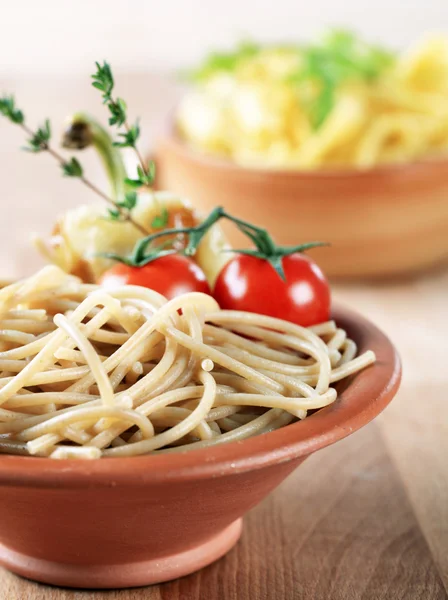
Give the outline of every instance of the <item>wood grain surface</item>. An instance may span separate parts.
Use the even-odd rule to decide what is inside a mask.
[[[0,570],[0,600],[278,600],[432,600],[448,598],[448,371],[447,352],[448,326],[448,270],[440,269],[422,277],[391,282],[336,284],[334,296],[370,318],[389,334],[402,354],[405,378],[399,395],[379,419],[351,437],[312,456],[269,497],[246,516],[242,539],[226,557],[196,574],[171,583],[134,590],[98,592],[66,590],[35,584]],[[6,211],[0,223],[0,278],[31,272],[40,263],[28,244],[30,231],[49,231],[55,213],[93,198],[76,182],[60,179],[56,167],[44,157],[25,156],[16,151],[22,136],[10,125],[0,120],[0,175],[4,184],[1,203]],[[22,105],[31,107],[31,117],[54,115],[59,120],[72,109],[87,108],[101,114],[96,94],[92,93],[86,80],[76,80],[61,87],[54,80],[0,81],[0,88],[16,90]],[[125,97],[137,114],[144,114],[149,131],[156,131],[158,118],[169,110],[176,98],[176,89],[160,76],[122,74],[117,80],[126,90]],[[99,168],[93,156],[86,155],[85,165],[100,182]]]

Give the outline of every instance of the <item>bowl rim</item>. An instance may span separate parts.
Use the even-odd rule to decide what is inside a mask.
[[[172,483],[212,478],[250,471],[273,465],[310,454],[347,436],[369,422],[380,413],[391,400],[399,387],[401,376],[401,363],[398,354],[390,340],[374,324],[350,309],[337,307],[332,315],[356,341],[360,352],[371,349],[375,352],[377,359],[375,363],[350,378],[334,404],[318,411],[305,419],[268,433],[242,440],[201,449],[192,449],[184,452],[121,458],[109,458],[87,461],[69,459],[57,461],[46,458],[6,455],[0,455],[0,485],[23,486],[45,488],[65,488],[127,486]]]
[[[197,149],[182,138],[176,130],[173,116],[172,115],[156,143],[153,157],[157,161],[158,151],[166,145],[184,158],[195,164],[220,171],[232,172],[246,178],[258,178],[262,176],[286,179],[314,180],[320,178],[327,180],[337,180],[350,178],[365,179],[384,177],[398,177],[407,178],[410,173],[414,174],[423,170],[435,170],[446,169],[448,165],[448,155],[432,156],[400,163],[388,163],[366,168],[344,167],[337,168],[305,169],[292,169],[241,165],[223,157]]]

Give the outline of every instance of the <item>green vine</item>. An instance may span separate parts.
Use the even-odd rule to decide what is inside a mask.
[[[171,228],[147,236],[137,242],[131,256],[127,257],[109,253],[102,256],[121,262],[130,266],[141,267],[164,255],[173,253],[173,250],[165,250],[164,246],[160,247],[153,247],[151,243],[162,237],[182,234],[187,236],[187,243],[183,251],[186,256],[194,256],[200,243],[212,226],[222,219],[226,219],[230,221],[255,244],[255,249],[238,249],[229,251],[252,256],[266,260],[271,264],[281,278],[285,281],[285,274],[283,269],[282,258],[298,252],[303,252],[315,247],[329,245],[321,242],[312,242],[294,246],[286,246],[276,245],[274,241],[266,229],[258,227],[248,222],[231,215],[222,207],[216,207],[201,223],[193,227]]]

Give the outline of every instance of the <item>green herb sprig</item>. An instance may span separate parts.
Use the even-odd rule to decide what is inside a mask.
[[[24,123],[24,115],[21,110],[16,108],[15,104],[15,100],[13,96],[6,96],[0,99],[0,113],[4,116],[8,118],[14,123],[20,125]]]
[[[50,122],[47,118],[43,125],[39,127],[34,131],[26,124],[24,112],[16,107],[14,96],[5,96],[0,99],[0,113],[7,118],[13,123],[20,126],[28,137],[27,145],[22,149],[34,153],[47,152],[55,158],[59,163],[64,174],[68,176],[83,178],[83,171],[81,166],[75,158],[72,158],[68,161],[50,146],[51,135],[52,135]]]
[[[155,169],[152,161],[146,165],[138,149],[137,142],[140,136],[140,127],[138,119],[133,126],[129,126],[127,118],[127,106],[123,99],[118,97],[114,98],[113,94],[115,83],[112,71],[110,66],[105,60],[102,65],[96,62],[97,71],[92,76],[93,81],[92,84],[95,88],[102,92],[103,103],[108,107],[110,113],[109,122],[110,126],[124,127],[125,132],[119,133],[119,139],[114,142],[114,145],[121,148],[131,147],[135,152],[139,163],[138,178],[133,180],[134,187],[152,186],[154,182],[154,177]]]
[[[44,125],[40,127],[33,133],[28,141],[28,145],[24,149],[31,152],[36,153],[48,150],[48,146],[51,138],[51,127],[50,122],[47,118],[43,124]]]
[[[122,202],[115,202],[103,192],[98,187],[85,177],[83,168],[79,161],[74,157],[67,160],[50,145],[52,134],[50,121],[46,119],[43,125],[34,130],[29,127],[26,122],[24,112],[16,106],[15,100],[13,96],[5,96],[0,98],[0,113],[13,123],[21,127],[28,137],[28,143],[24,150],[34,153],[46,152],[54,158],[59,164],[62,170],[63,175],[67,177],[77,178],[90,189],[113,207],[110,211],[114,216],[114,220],[125,220],[129,221],[145,235],[149,232],[138,223],[134,221],[130,213],[132,209],[136,204],[136,195],[126,196]]]
[[[107,106],[110,113],[109,121],[109,125],[118,127],[119,128],[124,127],[125,131],[118,133],[118,139],[114,141],[113,145],[120,148],[133,148],[139,163],[136,178],[125,178],[126,185],[136,189],[143,187],[153,187],[155,180],[155,164],[152,160],[146,164],[138,148],[137,142],[141,132],[138,118],[133,125],[129,125],[127,117],[127,106],[125,102],[122,98],[113,96],[115,84],[114,77],[110,66],[105,60],[102,64],[96,62],[97,71],[92,76],[93,81],[92,85],[102,93],[103,103]],[[168,214],[161,209],[160,214],[155,217],[151,225],[155,228],[161,228],[166,227],[168,220]]]
[[[50,120],[45,120],[44,124],[33,131],[26,123],[23,111],[17,107],[13,96],[0,97],[0,113],[13,123],[20,126],[28,136],[28,143],[24,149],[34,153],[47,152],[59,162],[64,176],[77,178],[112,206],[108,211],[109,219],[116,221],[130,221],[142,234],[147,235],[148,231],[132,218],[131,212],[138,204],[137,188],[152,187],[155,180],[155,165],[152,160],[146,165],[136,145],[141,133],[138,118],[133,126],[129,126],[127,119],[127,107],[125,101],[121,98],[113,96],[114,86],[114,77],[110,66],[105,60],[102,65],[96,62],[96,71],[92,76],[92,85],[102,93],[103,103],[107,105],[110,113],[109,126],[124,127],[125,131],[118,134],[118,139],[112,142],[104,129],[92,120],[83,118],[73,123],[71,129],[65,132],[63,144],[66,148],[82,149],[93,143],[95,136],[97,137],[97,145],[102,147],[103,158],[108,153],[107,165],[109,175],[114,174],[113,191],[113,199],[104,193],[85,177],[81,163],[74,156],[67,160],[50,145],[52,134]],[[111,152],[106,149],[108,142],[110,148],[133,148],[138,160],[137,178],[125,177],[124,168],[119,158],[111,159]],[[153,218],[152,227],[161,229],[167,226],[169,216],[167,210],[161,207],[159,213]],[[122,173],[121,178],[117,178],[118,171]]]
[[[70,160],[63,165],[63,175],[70,177],[82,177],[83,173],[83,168],[79,162],[76,158],[72,157]]]

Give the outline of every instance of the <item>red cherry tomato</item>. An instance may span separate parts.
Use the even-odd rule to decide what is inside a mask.
[[[149,288],[162,294],[168,299],[190,292],[196,291],[211,294],[210,288],[204,273],[200,267],[189,258],[174,254],[160,257],[141,267],[128,266],[122,263],[118,263],[103,274],[99,281],[102,286],[111,289],[124,285],[136,285]]]
[[[283,257],[282,262],[286,280],[282,280],[271,264],[267,260],[247,255],[237,255],[223,268],[217,279],[213,295],[223,309],[230,309],[258,313],[282,319],[304,326],[308,326],[327,321],[330,316],[330,292],[328,283],[322,271],[312,259],[300,252]]]

